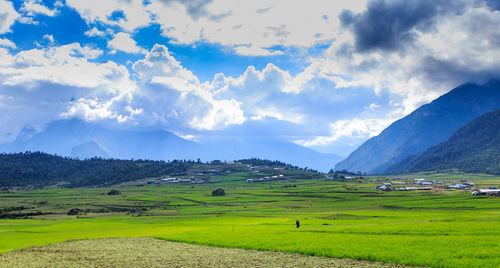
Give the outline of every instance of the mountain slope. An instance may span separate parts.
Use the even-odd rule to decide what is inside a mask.
[[[202,144],[183,139],[167,131],[160,130],[150,131],[114,130],[104,128],[99,125],[76,119],[54,121],[49,124],[45,130],[37,133],[30,128],[26,128],[20,133],[15,141],[11,143],[0,145],[0,152],[14,153],[29,151],[38,151],[65,156],[77,157],[81,159],[90,158],[94,156],[122,159],[144,159],[159,160],[190,159],[194,160],[199,158],[203,161],[210,161],[215,159],[228,161],[247,158],[258,158],[283,161],[294,165],[323,171],[327,171],[335,166],[343,157],[332,154],[325,154],[288,142],[253,140],[248,139],[241,141],[220,140],[212,143]]]
[[[478,172],[500,174],[500,110],[488,113],[477,118],[458,130],[446,141],[430,148],[424,152],[408,158],[398,163],[387,170],[388,173],[403,173],[436,170],[446,170],[455,169],[466,172]]]
[[[108,152],[104,149],[98,144],[94,141],[89,141],[76,146],[72,148],[71,155],[72,158],[84,159],[88,159],[93,157],[108,158],[110,157]]]
[[[483,114],[500,108],[500,81],[493,80],[484,85],[466,84],[460,86],[430,103],[422,106],[407,116],[393,123],[379,135],[370,139],[363,144],[343,161],[336,165],[336,170],[343,170],[358,171],[370,173],[384,173],[389,167],[411,155],[419,153],[435,145],[448,139],[452,133],[473,119]]]

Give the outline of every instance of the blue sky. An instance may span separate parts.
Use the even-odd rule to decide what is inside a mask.
[[[449,1],[413,0],[306,1],[160,0],[156,1],[126,0],[0,1],[0,113],[0,142],[12,141],[23,127],[30,126],[41,131],[50,121],[74,117],[98,123],[110,128],[135,129],[165,129],[185,138],[202,142],[217,139],[262,139],[294,142],[322,152],[334,153],[345,156],[399,118],[464,82],[483,82],[500,76],[500,12],[495,1],[469,0]]]

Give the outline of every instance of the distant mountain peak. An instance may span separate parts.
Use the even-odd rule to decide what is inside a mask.
[[[28,125],[24,127],[23,127],[19,134],[18,135],[16,139],[25,141],[28,140],[34,136],[37,132],[32,126]]]

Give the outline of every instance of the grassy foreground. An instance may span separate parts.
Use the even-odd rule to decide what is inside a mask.
[[[31,219],[0,220],[0,253],[33,246],[52,244],[75,239],[87,239],[113,237],[137,237],[150,236],[172,241],[236,248],[278,251],[309,255],[410,265],[440,267],[499,267],[500,258],[500,198],[474,197],[467,192],[453,191],[387,192],[374,191],[375,179],[362,182],[337,182],[317,180],[306,180],[294,182],[295,188],[287,181],[249,184],[241,183],[236,179],[214,185],[169,185],[119,188],[123,195],[117,196],[104,195],[110,189],[64,189],[4,194],[0,195],[0,206],[5,207],[22,207],[21,213],[32,213]],[[223,187],[228,194],[224,197],[212,197],[210,192],[217,187]],[[73,216],[65,215],[70,208],[79,208],[85,211],[85,215]],[[499,183],[498,178],[480,177],[478,183]],[[295,219],[300,219],[301,228],[295,228]]]
[[[336,259],[278,252],[262,251],[214,247],[171,242],[148,238],[123,238],[119,239],[102,239],[73,241],[16,251],[0,255],[0,262],[3,267],[403,267],[399,266],[362,261],[356,261],[345,259]]]

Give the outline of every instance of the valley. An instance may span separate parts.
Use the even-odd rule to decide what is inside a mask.
[[[499,197],[473,196],[470,191],[447,189],[427,191],[379,191],[375,187],[387,181],[410,181],[417,177],[441,181],[446,184],[459,183],[464,180],[475,183],[476,187],[500,187],[500,177],[494,175],[425,173],[394,177],[369,176],[354,180],[325,180],[323,175],[316,178],[273,180],[249,183],[245,180],[255,176],[255,169],[213,176],[211,183],[199,184],[155,183],[147,184],[145,180],[139,180],[127,185],[99,188],[46,189],[33,191],[19,190],[0,194],[0,207],[4,214],[17,215],[14,219],[0,219],[0,252],[10,252],[26,248],[75,240],[124,237],[150,237],[170,241],[213,246],[283,252],[326,257],[418,266],[447,267],[476,267],[493,266],[500,261],[500,256],[497,251],[500,234]],[[219,188],[225,190],[225,196],[212,196],[212,191]],[[75,207],[81,211],[75,215],[66,215]],[[107,195],[113,189],[120,191],[118,195]],[[296,228],[295,220],[300,220],[300,228]]]

